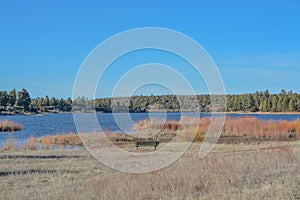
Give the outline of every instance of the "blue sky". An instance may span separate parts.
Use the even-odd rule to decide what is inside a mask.
[[[32,97],[49,95],[64,98],[72,95],[73,84],[79,67],[89,52],[101,42],[113,35],[129,29],[144,27],[162,27],[176,30],[190,36],[205,48],[217,65],[224,81],[225,88],[227,93],[244,93],[268,89],[272,92],[276,93],[283,89],[299,92],[300,62],[300,1],[195,1],[88,1],[12,1],[0,1],[0,67],[1,71],[0,90],[7,90],[24,88],[28,89]],[[108,79],[115,74],[120,74],[120,66],[126,64],[133,65],[129,59],[125,59],[123,63],[111,68],[111,74],[104,82],[104,89],[98,91],[97,96],[109,96],[110,92],[106,89],[114,86],[116,78]],[[205,93],[205,87],[198,79],[191,76],[190,80],[198,93]],[[138,59],[139,63],[153,61],[143,55],[131,59]],[[147,93],[163,93],[158,89],[153,87],[153,92],[147,88]],[[158,60],[163,60],[164,55],[160,55]]]

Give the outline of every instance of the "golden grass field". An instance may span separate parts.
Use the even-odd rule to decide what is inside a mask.
[[[161,170],[144,174],[132,174],[120,172],[109,168],[100,163],[85,150],[43,150],[7,151],[0,153],[0,199],[295,199],[300,198],[300,141],[291,142],[268,142],[257,145],[231,144],[217,144],[209,155],[203,159],[198,159],[198,151],[200,144],[194,143],[184,155],[174,163]],[[145,147],[143,151],[153,151],[151,147]],[[134,150],[133,146],[128,146],[129,150]]]

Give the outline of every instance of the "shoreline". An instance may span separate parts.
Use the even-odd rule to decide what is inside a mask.
[[[198,112],[201,114],[231,114],[250,115],[300,115],[300,112]],[[112,112],[94,112],[90,111],[92,112],[51,112],[33,113],[0,113],[0,116],[15,116],[19,115],[24,116],[36,116],[52,114],[65,114],[84,113],[100,113],[104,114],[109,113],[114,113]],[[169,111],[165,113],[195,113],[197,112],[189,111],[185,111],[181,112],[177,111]],[[149,112],[128,112],[131,113],[151,113]],[[116,113],[128,113],[126,112],[113,112]],[[157,113],[164,113],[162,112],[154,112]]]
[[[226,112],[226,114],[247,114],[251,115],[255,114],[270,115],[300,115],[300,112]]]

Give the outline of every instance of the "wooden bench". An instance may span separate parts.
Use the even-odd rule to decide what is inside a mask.
[[[156,148],[159,144],[161,142],[157,141],[136,141],[135,145],[138,151],[138,148],[141,146],[154,146],[156,151]]]

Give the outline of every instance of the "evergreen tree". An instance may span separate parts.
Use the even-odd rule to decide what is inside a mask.
[[[23,88],[20,93],[19,91],[17,95],[18,96],[17,100],[17,104],[18,106],[22,106],[25,111],[29,111],[30,110],[29,106],[31,102],[31,99],[29,94],[26,89]]]
[[[45,106],[50,106],[50,101],[48,96],[45,96]]]
[[[8,100],[10,105],[10,106],[14,106],[16,103],[17,98],[16,89],[13,89],[13,90],[9,92]]]
[[[6,91],[0,91],[0,109],[2,107],[6,107],[8,105],[8,101],[9,101],[8,95]]]
[[[56,97],[51,97],[50,102],[50,106],[52,106],[57,107],[58,105],[58,99],[54,98]]]
[[[293,111],[297,110],[296,99],[294,98],[292,98],[289,103],[288,106],[288,110],[289,112],[293,112]]]
[[[278,103],[278,99],[277,95],[273,95],[271,99],[271,112],[277,112],[278,111],[277,108]]]

